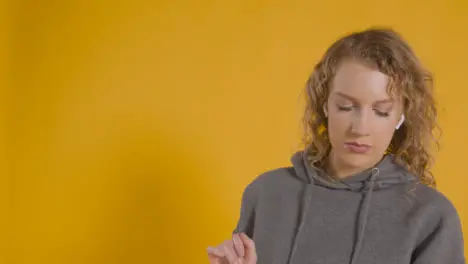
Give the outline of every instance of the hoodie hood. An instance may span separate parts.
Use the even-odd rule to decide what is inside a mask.
[[[288,263],[291,264],[298,246],[297,238],[299,233],[303,230],[310,208],[310,202],[312,198],[313,186],[320,186],[325,188],[341,190],[346,190],[362,194],[363,198],[357,218],[357,238],[353,248],[352,256],[349,262],[351,264],[355,264],[359,263],[359,256],[363,239],[366,233],[367,222],[369,215],[369,208],[371,207],[372,193],[377,190],[391,187],[395,185],[404,184],[415,181],[417,179],[411,175],[403,168],[395,163],[393,155],[387,155],[375,166],[364,171],[341,179],[333,180],[327,175],[325,171],[310,164],[307,157],[307,151],[301,151],[294,154],[291,160],[297,177],[302,181],[306,183],[302,198],[302,209],[299,218],[299,226],[296,232]]]
[[[374,180],[373,190],[385,189],[397,184],[403,184],[416,181],[415,177],[408,173],[406,169],[396,164],[394,160],[394,155],[390,154],[385,155],[381,161],[373,167],[361,172],[342,179],[332,180],[330,176],[322,169],[314,166],[309,162],[305,151],[299,151],[294,154],[291,159],[297,177],[302,181],[313,184],[332,189],[344,189],[357,192],[365,190],[369,188],[369,182],[373,174],[378,173]]]

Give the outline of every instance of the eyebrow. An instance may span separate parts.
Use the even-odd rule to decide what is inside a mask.
[[[351,96],[341,92],[336,92],[336,94],[342,97],[351,101],[355,102],[359,101],[357,99]],[[375,104],[392,103],[394,99],[389,98],[388,99],[378,100],[373,103]]]

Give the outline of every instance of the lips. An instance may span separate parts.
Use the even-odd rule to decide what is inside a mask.
[[[360,144],[356,142],[347,142],[349,143],[345,143],[345,148],[351,152],[361,154],[363,154],[369,151],[371,147],[370,145],[364,144]]]

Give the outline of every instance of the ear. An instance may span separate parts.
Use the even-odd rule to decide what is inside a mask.
[[[397,125],[396,126],[396,130],[398,130],[404,122],[405,118],[404,114],[402,114],[400,119]]]
[[[324,105],[323,108],[323,110],[325,117],[328,117],[328,113],[326,105]]]

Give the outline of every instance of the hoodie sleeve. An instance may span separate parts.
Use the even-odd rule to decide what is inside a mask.
[[[242,196],[242,200],[240,214],[236,229],[235,228],[234,233],[239,233],[243,232],[251,238],[252,238],[253,234],[255,217],[255,209],[257,201],[257,194],[254,187],[255,182],[248,185],[245,189]]]
[[[436,227],[419,245],[414,252],[412,264],[465,264],[464,249],[464,242],[460,220],[456,210],[451,204],[445,206],[445,213],[443,213]]]

